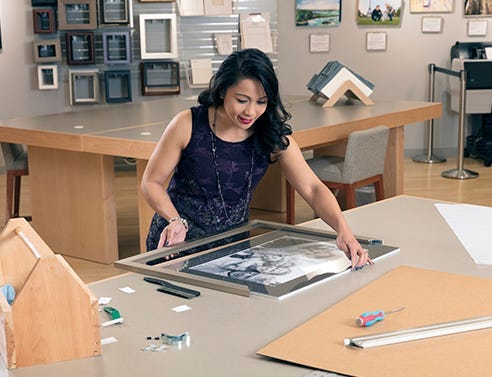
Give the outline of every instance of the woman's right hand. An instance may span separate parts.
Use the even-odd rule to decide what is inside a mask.
[[[165,227],[161,233],[158,245],[158,248],[166,247],[184,241],[187,233],[187,229],[184,224],[180,221],[173,221]]]

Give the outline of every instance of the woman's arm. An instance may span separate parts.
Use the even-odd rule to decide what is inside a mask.
[[[141,188],[141,192],[152,209],[162,217],[168,221],[175,218],[180,218],[179,214],[166,191],[167,186],[178,163],[181,157],[181,153],[188,143],[191,137],[192,121],[191,110],[186,110],[177,114],[167,126],[151,156],[142,177]],[[184,240],[186,235],[187,230],[184,224],[180,221],[172,221],[162,232],[158,246],[159,247],[170,245]]]
[[[283,173],[291,185],[304,199],[316,213],[321,218],[337,232],[337,246],[346,253],[351,260],[353,267],[360,266],[373,262],[368,258],[367,250],[363,249],[353,234],[345,220],[339,205],[335,197],[332,193],[320,180],[307,164],[301,151],[298,145],[292,137],[288,136],[290,143],[289,147],[285,150],[280,152],[279,162]]]

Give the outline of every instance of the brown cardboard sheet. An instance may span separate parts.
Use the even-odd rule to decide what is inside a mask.
[[[367,349],[355,349],[344,346],[344,339],[353,337],[406,329],[439,323],[492,315],[492,279],[487,279],[434,271],[405,266],[401,266],[393,270],[327,309],[323,312],[259,350],[257,354],[318,369],[354,376],[420,376],[492,376],[492,368],[489,361],[492,350],[492,329],[481,330]],[[364,311],[389,310],[401,306],[406,308],[402,311],[387,315],[385,319],[370,327],[360,328],[355,326],[355,318]]]

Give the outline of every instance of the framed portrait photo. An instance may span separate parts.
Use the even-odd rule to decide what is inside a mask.
[[[365,26],[375,26],[379,27],[400,25],[402,13],[402,0],[389,0],[380,3],[376,3],[372,0],[358,0],[356,19],[358,25]]]
[[[410,13],[449,13],[453,12],[453,4],[455,0],[410,0]]]
[[[296,0],[295,3],[296,8],[295,10],[296,26],[301,27],[323,27],[338,26],[341,21],[341,0]]]
[[[464,17],[492,17],[492,0],[464,0]]]

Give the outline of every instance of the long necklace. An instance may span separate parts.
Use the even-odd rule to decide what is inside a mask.
[[[217,115],[217,107],[214,113],[214,117],[212,127],[209,131],[210,132],[212,152],[217,185],[218,190],[226,220],[232,225],[234,224],[231,219],[227,210],[222,188],[219,174],[218,155],[215,140],[215,130]],[[254,165],[254,150],[253,148],[251,153],[250,170],[248,180],[246,198],[245,202],[242,216],[240,222],[243,222],[246,216],[247,211],[251,196],[251,192],[252,180]]]

